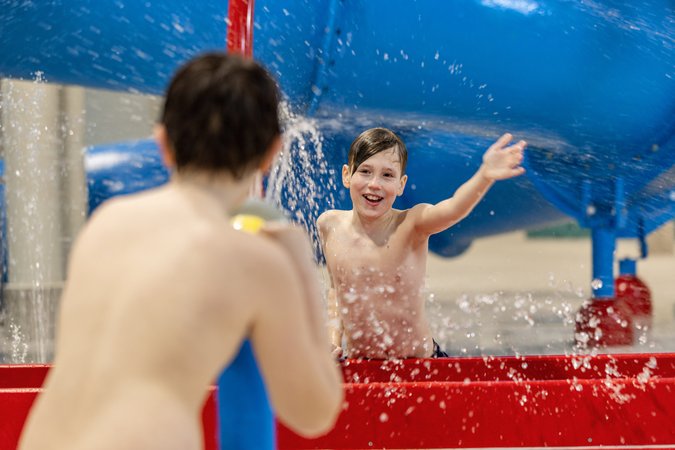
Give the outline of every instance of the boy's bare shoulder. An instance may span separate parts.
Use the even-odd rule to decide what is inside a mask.
[[[415,216],[421,214],[427,209],[432,206],[434,206],[428,203],[418,203],[412,207],[408,210],[411,216]]]
[[[130,224],[129,218],[134,216],[135,201],[129,199],[134,196],[127,197],[115,197],[106,201],[97,207],[85,223],[80,233],[78,234],[74,249],[88,245],[90,242],[99,245],[104,245],[109,240],[109,236],[114,235],[119,232],[121,228]]]
[[[347,218],[351,211],[339,210],[327,210],[320,215],[317,220],[317,224],[320,229],[324,229],[335,225],[347,219]]]
[[[398,226],[410,233],[410,238],[414,239],[420,235],[418,231],[418,226],[428,208],[433,205],[426,203],[419,203],[408,209],[404,210],[394,210],[398,215],[397,220]]]
[[[156,188],[138,193],[110,198],[98,206],[92,213],[86,223],[86,227],[104,227],[109,224],[115,224],[119,223],[127,225],[132,225],[137,223],[138,212],[151,213],[156,207],[156,198],[161,196],[161,188]],[[129,220],[130,217],[135,220]]]
[[[193,271],[195,280],[199,280],[202,288],[212,291],[214,298],[221,298],[225,292],[229,298],[240,298],[244,296],[250,300],[249,307],[256,309],[268,306],[268,299],[288,298],[288,286],[297,276],[294,271],[291,258],[281,246],[270,239],[260,235],[252,235],[248,233],[234,230],[220,232],[220,237],[208,239],[206,234],[192,241],[192,257],[199,258]]]
[[[411,222],[416,222],[425,212],[429,208],[434,205],[427,203],[419,203],[405,211],[406,215],[405,220]]]
[[[260,235],[253,235],[246,232],[230,230],[226,232],[220,232],[217,239],[199,239],[206,249],[212,249],[210,253],[220,260],[224,264],[236,266],[244,273],[249,269],[266,272],[276,270],[280,267],[286,267],[289,262],[289,258],[280,246],[270,239]],[[218,251],[214,251],[214,244]]]

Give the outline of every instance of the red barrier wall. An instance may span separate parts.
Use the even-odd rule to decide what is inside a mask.
[[[286,449],[333,448],[399,448],[534,447],[557,446],[569,447],[651,445],[675,446],[675,354],[655,355],[602,355],[593,357],[553,356],[460,358],[390,362],[374,361],[348,361],[344,366],[346,396],[345,407],[334,429],[324,437],[312,440],[303,439],[279,424],[279,448]]]
[[[49,369],[47,365],[0,365],[0,450],[14,450],[17,446],[24,423],[31,407],[40,390]],[[202,413],[205,450],[218,450],[216,404],[215,387],[210,387]]]
[[[549,356],[458,358],[428,360],[380,361],[346,361],[343,366],[345,378],[345,407],[334,429],[325,436],[313,440],[303,439],[279,424],[279,449],[429,448],[532,447],[582,447],[605,446],[628,448],[641,445],[656,445],[675,449],[675,354],[650,355]],[[29,410],[48,371],[48,366],[0,366],[0,449],[14,450]],[[203,410],[205,445],[206,450],[217,450],[215,388],[211,388]]]

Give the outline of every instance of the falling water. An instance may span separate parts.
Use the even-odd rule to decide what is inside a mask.
[[[54,212],[48,205],[56,200],[52,195],[57,180],[53,171],[44,171],[45,167],[56,164],[57,160],[46,150],[52,145],[59,131],[54,129],[48,116],[57,94],[45,84],[39,74],[31,87],[24,83],[5,81],[3,85],[3,122],[2,133],[4,138],[7,220],[6,226],[8,252],[7,266],[8,283],[3,292],[8,309],[14,310],[8,316],[8,330],[11,334],[9,341],[11,345],[10,362],[45,362],[50,356],[48,330],[49,325],[48,313],[44,307],[53,276],[50,263],[55,257],[57,239]],[[27,121],[19,119],[31,115],[34,119]]]
[[[7,281],[3,288],[4,329],[6,346],[3,352],[9,363],[48,363],[53,355],[53,343],[56,309],[65,274],[65,256],[72,237],[66,232],[77,220],[83,221],[83,207],[74,215],[71,210],[79,204],[72,192],[84,190],[84,184],[79,180],[77,188],[73,188],[72,170],[80,159],[78,143],[72,138],[77,120],[71,120],[71,116],[81,114],[81,105],[75,88],[67,95],[63,87],[47,84],[38,73],[33,82],[2,80],[2,138],[5,168],[5,217],[3,244],[7,258],[4,270]]]
[[[265,194],[266,198],[285,211],[292,220],[304,226],[312,238],[315,249],[319,248],[318,235],[315,224],[318,217],[324,210],[325,205],[332,209],[335,202],[334,195],[336,183],[335,174],[330,171],[324,155],[323,144],[324,140],[317,120],[292,113],[287,103],[281,103],[281,115],[284,126],[283,147],[270,173]]]

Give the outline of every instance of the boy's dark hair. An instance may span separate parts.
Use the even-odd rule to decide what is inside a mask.
[[[278,114],[279,95],[276,83],[262,66],[250,59],[245,59],[240,56],[214,52],[196,57],[181,67],[174,76],[167,91],[161,119],[174,152],[177,171],[188,169],[206,170],[211,172],[226,171],[238,179],[261,163],[272,142],[281,132]]]
[[[383,151],[391,149],[393,147],[398,154],[400,159],[401,169],[401,174],[405,173],[407,161],[407,148],[401,139],[391,130],[384,128],[372,128],[361,133],[352,143],[349,151],[348,164],[352,175],[360,165],[369,158]]]

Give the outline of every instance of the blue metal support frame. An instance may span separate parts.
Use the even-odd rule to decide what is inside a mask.
[[[274,415],[270,404],[265,386],[250,342],[246,339],[234,360],[224,371],[218,379],[218,408],[220,445],[221,449],[256,450],[272,449],[276,448],[276,439]]]
[[[613,270],[615,246],[615,233],[613,229],[600,227],[592,228],[592,253],[593,267],[592,271],[593,277],[592,288],[594,300],[608,300],[614,297],[614,270]]]

